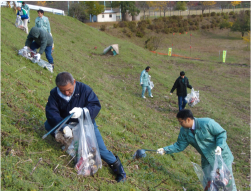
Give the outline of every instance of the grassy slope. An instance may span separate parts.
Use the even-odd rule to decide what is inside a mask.
[[[160,189],[181,190],[183,185],[188,190],[200,190],[199,184],[190,162],[192,161],[200,164],[200,157],[190,145],[184,152],[172,155],[158,156],[153,153],[148,153],[146,158],[136,161],[131,160],[133,153],[140,148],[149,148],[154,149],[175,143],[179,132],[179,125],[175,117],[177,110],[177,96],[167,96],[180,70],[185,70],[190,82],[195,88],[200,90],[201,102],[192,111],[196,117],[212,117],[228,131],[228,143],[235,157],[234,169],[237,186],[243,191],[248,186],[249,174],[249,89],[249,67],[219,64],[211,62],[202,62],[185,60],[152,54],[130,42],[113,37],[88,26],[72,18],[50,14],[46,14],[50,19],[55,45],[55,51],[53,55],[56,67],[53,75],[49,72],[21,57],[16,55],[16,51],[24,46],[26,34],[14,26],[15,14],[9,9],[1,8],[1,84],[2,88],[1,119],[1,146],[2,172],[1,181],[3,190],[36,190],[40,189],[55,190],[115,190],[119,189],[124,190],[155,190]],[[50,90],[55,87],[54,80],[57,74],[62,71],[70,71],[76,79],[91,86],[101,101],[102,109],[96,120],[104,140],[108,148],[121,159],[127,173],[128,179],[125,184],[115,184],[113,175],[106,164],[94,177],[78,177],[74,171],[72,163],[68,164],[71,159],[60,150],[60,146],[51,137],[44,140],[40,139],[45,132],[43,125],[45,119],[44,110]],[[152,66],[151,75],[155,85],[153,92],[154,98],[144,100],[140,98],[141,89],[139,85],[139,73],[148,65]],[[120,55],[114,57],[100,55],[104,48],[113,43],[118,43],[120,48]],[[30,173],[37,163],[40,157],[42,161],[31,176]],[[28,27],[35,26],[33,18]],[[36,12],[31,11],[32,18],[36,17]],[[98,50],[93,50],[96,45]],[[53,172],[58,163],[58,168]],[[44,60],[45,55],[41,55]]]

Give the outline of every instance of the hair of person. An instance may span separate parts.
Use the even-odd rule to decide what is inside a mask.
[[[58,74],[55,80],[57,86],[65,86],[69,83],[71,83],[73,86],[74,82],[74,79],[72,75],[70,73],[66,72],[62,72]]]
[[[180,76],[185,76],[185,72],[183,71],[181,71],[180,74]]]
[[[182,109],[184,110],[180,110],[177,114],[176,117],[179,118],[183,119],[181,120],[186,120],[187,118],[194,119],[193,115],[191,111],[187,109]]]
[[[40,8],[37,12],[39,13],[39,12],[43,14],[44,14],[44,11],[41,9]]]
[[[147,70],[151,68],[152,67],[148,66],[144,69]]]
[[[24,0],[22,3],[23,4],[25,4]]]

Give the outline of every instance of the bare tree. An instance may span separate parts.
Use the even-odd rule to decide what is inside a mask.
[[[141,9],[142,11],[143,9],[144,15],[144,20],[145,18],[145,13],[148,9],[149,11],[149,6],[147,2],[148,1],[137,1],[139,2],[135,2],[137,3],[135,4],[137,8]]]

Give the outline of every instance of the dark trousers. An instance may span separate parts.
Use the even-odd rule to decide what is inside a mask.
[[[185,97],[181,96],[178,96],[178,99],[179,111],[185,108],[185,107],[187,103],[187,101],[185,99],[186,95]]]
[[[94,129],[97,141],[98,144],[101,157],[101,159],[105,161],[108,165],[112,164],[116,161],[116,157],[114,156],[112,152],[107,149],[100,133],[97,127],[96,122],[94,124]],[[43,124],[45,125],[45,129],[48,131],[49,131],[54,127],[51,127],[47,121]],[[55,136],[55,134],[51,134],[54,136]]]
[[[47,46],[45,49],[46,59],[47,57],[47,59],[50,64],[54,64],[52,55],[51,54],[52,50],[52,46]],[[36,49],[40,48],[40,44],[39,46],[34,40],[31,44],[30,48],[34,51],[36,51]]]

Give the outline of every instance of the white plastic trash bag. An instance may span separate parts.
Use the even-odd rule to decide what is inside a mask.
[[[149,74],[149,80],[150,83],[149,84],[151,89],[153,89],[154,86],[153,81],[150,81],[151,80],[151,76]]]
[[[74,138],[72,144],[76,153],[76,161],[75,170],[76,168],[78,174],[81,175],[79,174],[86,176],[92,175],[97,172],[99,168],[102,168],[102,163],[98,145],[96,138],[93,124],[90,116],[89,111],[87,108],[83,108],[85,119],[83,119],[83,111],[80,118],[78,118],[79,122],[79,124],[77,125],[72,129]]]
[[[23,48],[18,51],[18,55],[20,55],[30,60],[34,63],[36,63],[40,66],[47,69],[48,70],[52,73],[53,73],[53,68],[51,64],[41,59],[39,60],[35,59],[36,52],[35,52],[28,48]]]
[[[185,99],[190,107],[192,107],[196,105],[196,104],[200,102],[199,95],[199,91],[194,91],[194,89],[192,89],[190,94],[187,95]]]
[[[15,25],[16,27],[21,29],[24,30],[25,30],[24,24],[22,20],[18,15],[15,22]]]
[[[204,191],[221,191],[219,190],[226,191],[232,191],[234,187],[235,184],[232,172],[230,171],[224,162],[221,155],[215,155],[215,158],[214,167],[213,167],[209,165],[207,166],[202,170],[200,166],[195,163],[192,163],[194,167],[195,172],[197,175],[204,189]]]

